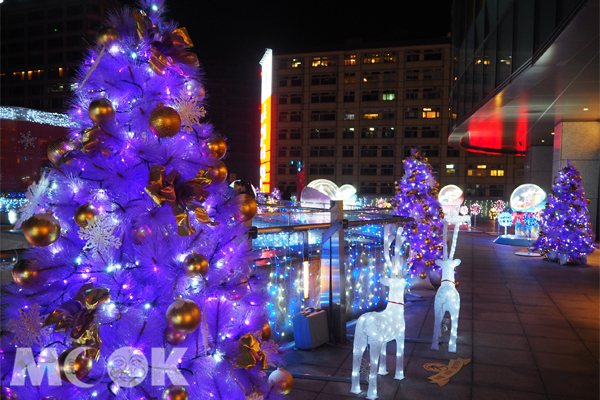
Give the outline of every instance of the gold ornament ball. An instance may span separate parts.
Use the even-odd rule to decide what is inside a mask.
[[[63,138],[52,141],[48,146],[47,151],[47,156],[50,162],[56,165],[60,162],[59,161],[64,154],[75,149],[75,146],[69,139]]]
[[[432,260],[427,260],[426,263],[427,266],[429,267],[433,265],[434,263],[434,261]]]
[[[115,110],[112,104],[108,99],[104,98],[100,98],[92,101],[89,106],[89,115],[91,119],[95,122],[100,124],[109,122],[113,120],[115,116]]]
[[[61,230],[59,222],[49,213],[43,214],[36,214],[27,220],[22,224],[22,228],[27,241],[34,246],[41,247],[47,246],[55,242],[60,235]]]
[[[179,299],[172,303],[168,308],[166,312],[166,323],[176,331],[184,334],[188,334],[194,331],[199,327],[201,319],[201,312],[199,307],[194,301],[187,299]]]
[[[413,226],[412,231],[413,233],[417,233],[419,229],[418,226],[414,225],[416,226]]]
[[[152,232],[152,231],[150,227],[146,225],[142,225],[137,227],[132,230],[132,237],[134,244],[139,245],[143,243],[147,237],[151,236]]]
[[[419,254],[416,254],[415,258],[420,261],[420,259],[421,261],[423,257],[422,254],[418,253]]]
[[[104,27],[98,31],[96,40],[99,45],[108,48],[117,42],[121,40],[121,36],[120,32],[116,29],[112,27]]]
[[[175,109],[163,105],[163,103],[159,103],[155,109],[151,111],[148,122],[151,131],[160,138],[171,138],[179,132],[181,128],[181,120],[180,116]]]
[[[413,176],[409,177],[409,180],[410,182],[414,182],[416,178],[415,178],[414,174]]]
[[[75,210],[74,217],[75,222],[79,227],[84,228],[88,226],[88,220],[93,220],[95,216],[99,214],[99,210],[95,206],[90,203],[85,204],[81,205]]]
[[[68,373],[76,376],[70,378],[72,379],[76,377],[79,380],[83,379],[88,376],[93,366],[93,358],[85,356],[85,351],[81,350],[77,356],[74,355],[67,360],[67,358],[71,352],[76,349],[70,348],[61,353],[58,357],[55,366],[56,372],[64,382],[71,382],[67,376]]]
[[[425,279],[427,276],[428,275],[424,272],[421,272],[419,275],[419,276],[421,279]]]
[[[267,322],[265,322],[262,328],[261,333],[261,337],[262,341],[267,341],[270,339],[272,332],[272,330],[269,323]]]
[[[14,281],[22,287],[27,288],[31,288],[36,286],[40,284],[44,281],[42,273],[39,269],[39,265],[37,261],[33,259],[21,259],[15,263],[12,270],[12,274]]]
[[[455,281],[455,287],[458,287],[459,285],[459,281]]]
[[[185,386],[174,385],[172,384],[167,387],[163,392],[162,397],[163,400],[189,400],[189,395],[188,391]]]
[[[213,183],[220,183],[224,182],[227,177],[227,173],[228,173],[226,165],[221,161],[217,161],[219,162],[214,163],[209,170],[209,174],[211,177],[213,181]]]
[[[235,219],[241,222],[245,222],[253,219],[257,212],[257,203],[255,199],[250,195],[246,194],[239,194],[234,197],[233,201],[236,207],[234,214]]]
[[[425,211],[429,210],[429,206],[426,204],[423,205],[423,210]]]
[[[209,138],[204,141],[202,147],[202,151],[205,156],[210,157],[215,159],[219,159],[223,158],[226,153],[227,149],[227,145],[225,141],[222,137],[218,136],[213,137]]]
[[[0,400],[18,400],[18,397],[16,393],[10,388],[6,387],[2,387],[0,391]]]
[[[427,244],[430,244],[431,243],[431,239],[430,238],[426,238],[424,242]]]
[[[281,368],[279,368],[270,374],[268,381],[269,388],[273,393],[285,395],[289,394],[293,388],[294,381],[292,375],[287,371]]]
[[[201,276],[205,276],[208,271],[209,267],[209,263],[207,259],[202,255],[195,252],[188,255],[184,260],[182,264],[183,270],[186,276],[190,278],[197,278]]]
[[[186,335],[179,332],[178,332],[171,327],[167,326],[165,329],[164,334],[164,338],[167,343],[173,345],[178,345],[182,343],[186,338]]]

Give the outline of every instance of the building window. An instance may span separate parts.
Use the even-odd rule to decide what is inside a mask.
[[[366,165],[362,164],[360,168],[360,175],[373,176],[377,175],[377,165]]]
[[[288,112],[279,112],[278,117],[278,122],[287,122],[288,120]]]
[[[291,94],[289,95],[290,99],[290,104],[301,104],[302,102],[302,95],[300,94]]]
[[[373,127],[368,127],[370,128],[363,127],[361,130],[361,138],[366,139],[374,139],[378,137],[377,132],[377,128]]]
[[[360,188],[360,194],[376,194],[377,192],[377,188],[376,183],[361,183]]]
[[[497,177],[503,177],[504,175],[504,170],[500,169],[492,169],[494,170],[490,170],[490,176]]]
[[[281,140],[286,140],[287,138],[287,130],[279,130],[278,133],[278,139]]]
[[[418,146],[404,146],[403,153],[403,157],[410,157],[412,153],[411,150],[412,148],[417,147],[417,154],[418,152]]]
[[[355,73],[345,73],[344,76],[344,83],[355,83]]]
[[[343,128],[343,139],[354,139],[354,130],[356,130],[352,127],[348,128]]]
[[[394,188],[392,184],[390,183],[381,183],[380,186],[380,194],[389,194],[389,195],[393,194],[393,190]]]
[[[68,21],[66,24],[66,30],[70,32],[71,31],[75,31],[79,30],[83,28],[83,24],[81,20],[75,20],[73,21]]]
[[[337,80],[337,75],[335,74],[322,74],[320,75],[312,75],[311,80],[311,85],[323,85],[336,84]]]
[[[288,95],[280,95],[279,98],[279,103],[280,105],[285,104],[287,104],[288,99]]]
[[[349,65],[356,65],[356,54],[346,54],[344,60],[344,64],[348,66]]]
[[[416,88],[412,88],[414,89],[406,89],[405,92],[405,99],[410,100],[414,100],[419,99],[419,95],[420,89]]]
[[[382,100],[387,101],[391,101],[396,99],[396,92],[394,91],[388,90],[384,90],[384,92],[382,95]]]
[[[523,178],[524,176],[524,170],[520,169],[515,171],[515,177],[518,178]]]
[[[283,175],[287,174],[288,170],[288,165],[286,164],[278,164],[278,174]]]
[[[404,128],[404,138],[417,138],[418,136],[418,127],[413,126],[409,126]]]
[[[490,185],[490,197],[503,197],[504,195],[504,185]]]
[[[394,174],[394,166],[392,165],[381,165],[380,171],[380,175],[385,176],[393,176]]]
[[[313,139],[334,139],[335,137],[335,130],[331,128],[323,128],[321,129],[311,129],[310,132],[310,138]]]
[[[353,169],[354,164],[343,164],[342,167],[342,175],[352,175],[354,174]]]
[[[312,146],[310,149],[310,156],[313,157],[335,157],[335,147],[333,146]]]
[[[460,150],[453,149],[449,148],[447,148],[447,157],[460,157]]]
[[[343,146],[342,157],[353,157],[354,155],[354,146]]]
[[[314,110],[312,111],[311,112],[311,121],[335,121],[336,119],[336,111],[334,110],[322,110],[318,111]]]
[[[279,87],[297,86],[301,86],[302,84],[302,77],[299,75],[290,75],[288,76],[281,76],[279,79]]]
[[[278,150],[278,157],[285,157],[287,156],[287,152],[288,148],[286,147],[279,147]]]
[[[397,60],[396,53],[394,52],[388,52],[383,54],[383,62],[386,63],[395,63]]]
[[[362,80],[367,83],[374,82],[378,82],[380,73],[379,71],[372,71],[370,72],[365,72],[364,71]]]
[[[344,102],[354,102],[355,100],[355,93],[354,91],[344,92]]]
[[[344,120],[353,120],[355,119],[355,115],[354,110],[345,110],[344,113]]]
[[[279,68],[282,69],[294,68],[298,68],[302,66],[302,62],[300,58],[293,58],[291,59],[284,59],[280,60],[279,64]]]
[[[395,110],[393,109],[389,109],[391,110],[381,110],[383,111],[382,115],[382,119],[394,119],[395,117]]]
[[[379,63],[381,62],[381,58],[380,53],[365,53],[363,57],[363,64],[374,64]]]
[[[424,80],[441,79],[442,77],[442,70],[440,69],[424,69],[423,72],[423,78]]]
[[[421,137],[424,138],[439,138],[440,136],[439,127],[437,126],[423,126],[422,129]]]
[[[334,66],[336,65],[336,61],[334,56],[330,57],[331,56],[323,56],[321,57],[313,57],[312,60],[312,67],[323,67]]]
[[[424,61],[441,60],[442,58],[442,50],[440,49],[430,49],[424,51]]]
[[[420,109],[417,107],[406,107],[405,110],[405,118],[408,119],[414,119],[418,118]]]
[[[379,99],[379,91],[363,91],[362,94],[362,101],[378,101]]]
[[[378,150],[378,146],[362,146],[361,149],[361,157],[377,157]]]
[[[290,157],[302,157],[302,148],[300,147],[291,147],[290,150]]]
[[[469,169],[467,170],[467,174],[468,176],[479,177],[483,177],[487,176],[487,171],[483,169]]]
[[[381,156],[382,157],[394,157],[394,148],[393,146],[385,145],[383,147],[382,145]]]
[[[426,107],[422,109],[422,118],[427,119],[431,119],[440,118],[440,108],[438,107],[433,108],[429,107]]]
[[[422,151],[426,157],[439,157],[439,146],[422,146],[421,151],[422,149]]]
[[[440,90],[439,86],[434,88],[423,88],[423,99],[440,99]]]
[[[454,164],[446,164],[446,169],[445,167],[446,172],[446,175],[450,175],[452,176],[457,175],[458,169],[456,165]]]
[[[311,96],[311,103],[332,103],[336,102],[336,96],[335,92],[326,92],[322,93],[312,93]]]
[[[485,196],[485,185],[475,184],[469,184],[467,187],[466,195],[469,196]]]
[[[382,130],[382,138],[389,139],[394,138],[395,136],[395,128],[393,127],[383,127]]]
[[[335,165],[331,164],[311,164],[309,170],[311,175],[335,175]]]
[[[363,112],[362,119],[378,119],[380,118],[380,114],[372,111],[366,111],[368,112]]]
[[[299,129],[291,129],[290,132],[290,139],[301,139],[301,130]]]
[[[409,69],[407,70],[406,71],[406,80],[409,81],[414,81],[419,80],[419,76],[420,70],[416,69]]]
[[[396,71],[384,71],[383,74],[383,81],[389,82],[394,81],[396,81]]]
[[[407,62],[412,62],[419,61],[420,55],[420,51],[418,50],[413,50],[411,51],[407,51],[406,54],[406,58],[405,58]]]

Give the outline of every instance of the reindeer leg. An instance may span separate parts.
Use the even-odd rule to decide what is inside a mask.
[[[431,350],[439,350],[439,339],[441,336],[441,327],[443,316],[443,310],[442,305],[436,302],[434,309],[435,320],[434,325],[434,330],[432,339],[432,343]]]
[[[396,354],[396,368],[395,379],[400,380],[404,379],[404,352],[405,334],[404,323],[401,328],[401,332],[396,339],[396,345],[397,349]]]
[[[372,400],[377,399],[377,375],[378,363],[379,357],[381,352],[382,342],[377,342],[374,340],[369,343],[370,345],[370,356],[371,364],[369,374],[369,383],[367,395],[367,399]]]
[[[452,311],[451,316],[451,330],[449,343],[449,347],[448,351],[455,353],[456,351],[458,322],[460,305],[459,306],[459,302]]]
[[[361,393],[360,380],[360,369],[363,356],[365,350],[367,345],[367,338],[366,334],[363,329],[363,322],[359,318],[355,331],[355,336],[353,348],[353,361],[352,376],[351,393],[357,394]]]
[[[386,375],[388,374],[387,370],[386,359],[386,353],[387,343],[384,342],[381,348],[381,353],[379,361],[379,365],[378,374],[381,375]]]

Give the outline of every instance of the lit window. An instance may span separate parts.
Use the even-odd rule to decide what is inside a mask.
[[[491,170],[490,172],[490,176],[496,176],[500,177],[504,176],[504,170]]]
[[[485,165],[477,165],[477,169],[485,169],[488,167]]]
[[[344,64],[347,65],[356,65],[356,54],[351,54],[345,56]]]
[[[377,119],[379,116],[379,114],[375,113],[366,113],[364,114],[363,115],[363,119]]]
[[[430,108],[423,108],[422,111],[422,118],[427,119],[439,118],[440,116],[439,108],[434,109]]]
[[[384,93],[383,96],[383,100],[388,101],[395,100],[396,93]]]
[[[297,68],[301,66],[301,59],[294,59],[296,58],[292,59],[291,66],[293,68]]]

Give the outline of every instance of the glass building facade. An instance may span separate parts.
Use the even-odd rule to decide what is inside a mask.
[[[451,93],[452,124],[459,123],[503,88],[509,82],[511,77],[530,66],[549,46],[588,0],[455,0],[453,6],[453,82]]]

